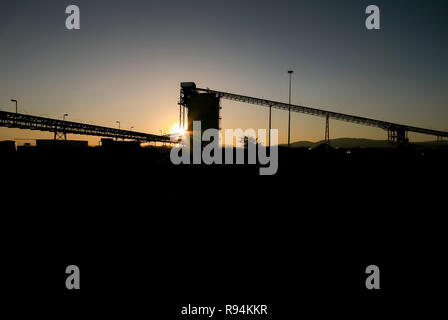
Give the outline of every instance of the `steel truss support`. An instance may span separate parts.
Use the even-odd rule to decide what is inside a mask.
[[[186,100],[189,96],[200,93],[212,93],[221,98],[241,102],[295,112],[307,114],[315,116],[326,117],[328,115],[333,119],[368,126],[380,128],[388,131],[389,140],[394,141],[401,145],[405,145],[407,142],[407,132],[412,132],[437,136],[448,137],[448,132],[410,126],[363,117],[345,114],[314,108],[275,101],[225,92],[201,88],[196,88],[194,85],[194,88],[187,89],[181,89],[181,94],[183,103],[186,104]]]
[[[447,143],[446,139],[445,141],[443,136],[437,136],[437,144],[440,145],[445,144]]]
[[[64,132],[55,131],[54,134],[54,140],[67,140],[66,135],[66,133]]]
[[[408,131],[403,127],[392,127],[387,130],[388,134],[388,144],[389,148],[396,147],[400,148],[405,147],[408,143],[409,142],[408,135]]]
[[[54,133],[54,140],[66,140],[66,134],[74,134],[96,136],[106,137],[125,140],[135,140],[143,143],[148,142],[155,142],[176,143],[175,141],[171,141],[171,135],[156,135],[107,127],[98,126],[87,124],[61,120],[8,112],[4,111],[0,111],[0,127],[17,128],[22,129],[46,131]]]
[[[63,127],[58,127],[56,124],[54,132],[54,140],[67,140],[65,128]]]

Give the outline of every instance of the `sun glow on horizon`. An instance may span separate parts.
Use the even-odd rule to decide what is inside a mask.
[[[186,132],[186,129],[178,125],[180,124],[178,122],[171,127],[170,132],[172,134],[178,134],[180,136],[184,136]]]

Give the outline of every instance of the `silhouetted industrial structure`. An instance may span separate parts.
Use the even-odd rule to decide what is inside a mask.
[[[325,142],[329,143],[330,139],[329,134],[329,120],[332,119],[380,128],[387,131],[388,135],[388,140],[391,145],[404,146],[408,143],[408,132],[413,132],[436,136],[439,141],[448,136],[448,132],[422,128],[378,120],[324,110],[320,109],[274,101],[214,90],[209,89],[197,88],[194,82],[181,82],[180,115],[185,117],[185,107],[189,113],[192,108],[192,103],[199,95],[212,95],[217,98],[214,108],[219,108],[220,99],[225,99],[247,103],[266,107],[297,112],[326,118]],[[271,112],[269,112],[269,130],[271,122]],[[195,115],[195,120],[201,120],[199,115]],[[218,114],[215,123],[220,120]],[[216,126],[217,130],[220,127]]]
[[[220,129],[220,98],[213,93],[205,93],[199,94],[196,90],[195,84],[191,82],[192,83],[182,83],[183,89],[181,97],[180,126],[185,126],[185,110],[182,110],[182,106],[187,106],[187,125],[188,131],[193,131],[193,121],[201,121],[201,132],[211,128],[216,129]]]
[[[314,108],[236,94],[208,89],[197,88],[195,82],[181,82],[179,108],[179,126],[185,129],[185,121],[187,117],[188,132],[193,130],[192,123],[196,120],[201,121],[201,132],[211,128],[220,129],[220,100],[225,99],[263,106],[269,108],[269,144],[270,146],[271,108],[281,109],[326,118],[325,137],[325,143],[330,144],[329,120],[332,119],[380,128],[387,131],[389,145],[405,146],[408,142],[408,132],[413,132],[436,136],[438,142],[448,137],[448,132],[422,128],[345,114]],[[0,126],[12,128],[46,131],[54,133],[54,140],[66,140],[66,134],[90,135],[125,140],[132,140],[141,143],[149,142],[178,143],[178,137],[173,139],[174,134],[162,135],[157,135],[75,122],[2,111],[0,111]]]
[[[171,135],[157,135],[132,131],[118,129],[69,121],[47,118],[10,112],[0,111],[0,126],[12,128],[46,131],[54,133],[54,140],[66,140],[66,134],[74,134],[96,136],[113,138],[125,140],[126,139],[142,142],[152,142],[175,143],[171,139]]]

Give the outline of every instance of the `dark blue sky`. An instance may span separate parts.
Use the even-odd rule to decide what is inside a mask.
[[[11,98],[18,98],[22,112],[59,118],[66,112],[74,120],[112,126],[119,119],[124,127],[134,126],[138,130],[150,132],[169,130],[178,118],[176,105],[180,81],[195,81],[199,86],[277,100],[287,101],[288,87],[287,69],[293,69],[293,102],[331,110],[448,131],[448,88],[447,1],[348,1],[283,1],[169,1],[123,1],[45,1],[3,0],[0,5],[0,110],[12,110]],[[258,128],[267,126],[266,109],[223,101],[223,128]],[[293,116],[292,140],[319,140],[323,138],[324,121],[297,114]],[[385,139],[383,131],[332,122],[332,136],[358,136]],[[366,6],[374,3],[381,8],[381,31],[367,31],[364,25]],[[65,7],[70,4],[79,5],[81,12],[81,29],[76,31],[65,30]],[[274,126],[280,129],[281,142],[286,138],[286,113],[278,111],[274,115]],[[22,137],[25,133],[1,128],[0,139]]]

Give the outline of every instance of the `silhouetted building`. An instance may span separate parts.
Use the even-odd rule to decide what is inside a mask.
[[[36,140],[36,146],[37,150],[42,151],[64,150],[65,151],[70,150],[74,150],[87,149],[88,147],[88,141],[68,140]]]
[[[3,141],[0,141],[0,152],[3,153],[8,153],[15,152],[16,150],[16,146],[15,141],[7,140]]]
[[[140,149],[141,147],[140,142],[136,141],[124,141],[116,140],[109,138],[102,138],[101,141],[101,146],[104,150],[113,151],[135,151]]]
[[[193,128],[193,121],[201,121],[201,129],[202,133],[206,130],[211,128],[215,129],[219,129],[220,99],[213,94],[205,93],[201,93],[203,94],[198,94],[191,97],[190,102],[188,106],[188,131],[192,132]]]
[[[36,147],[31,145],[30,143],[24,143],[23,145],[19,146],[17,146],[17,152],[20,153],[25,153],[34,152],[36,149]]]
[[[188,118],[188,131],[193,132],[193,121],[201,121],[201,131],[203,132],[208,129],[220,129],[220,99],[216,94],[210,93],[204,93],[196,91],[196,85],[192,82],[181,83],[182,91],[182,96],[181,100],[182,105],[186,107]]]

